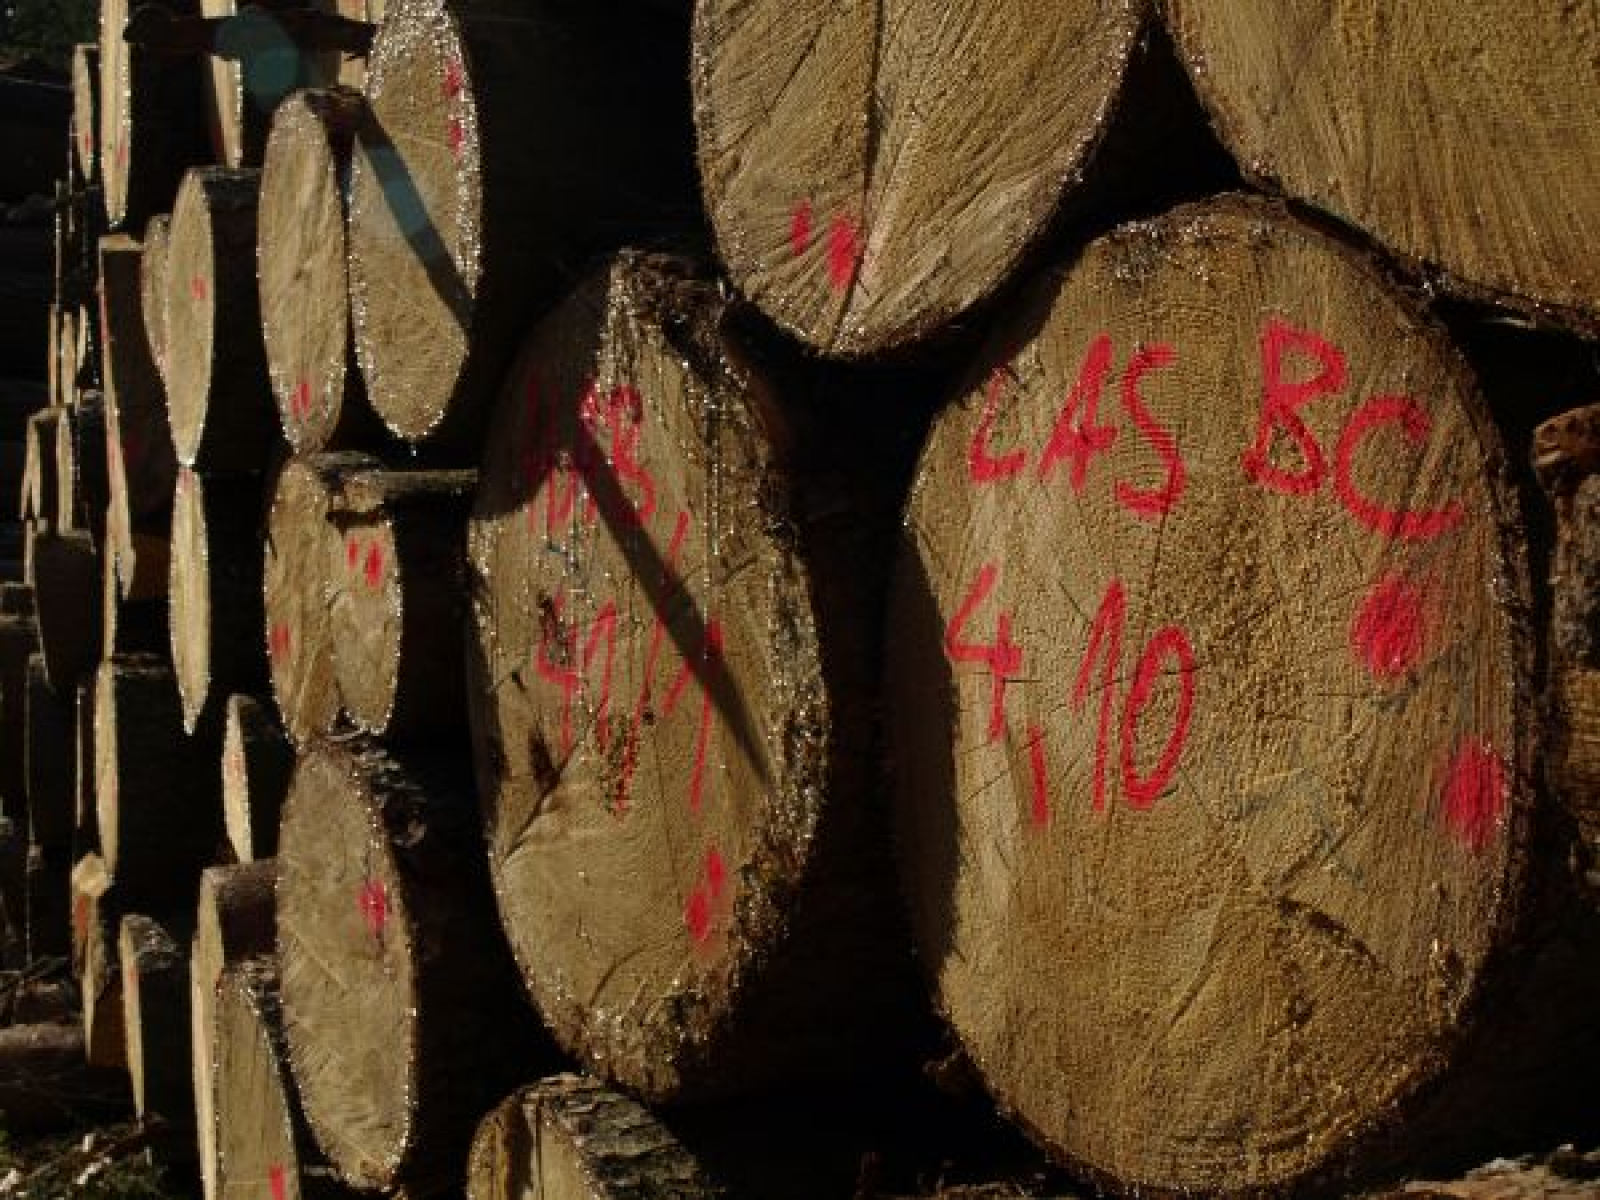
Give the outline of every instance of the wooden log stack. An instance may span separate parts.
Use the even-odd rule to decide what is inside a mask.
[[[1346,1189],[1594,1132],[1592,1082],[1600,1061],[1600,420],[1596,24],[1579,6],[1272,5],[1250,0],[800,6],[753,0],[587,7],[545,0],[102,1],[100,41],[76,48],[48,298],[38,380],[0,381],[0,492],[18,503],[0,532],[0,808],[16,843],[0,868],[7,948],[72,962],[83,1029],[43,1040],[126,1076],[136,1111],[205,1196],[713,1197],[1292,1193]],[[1529,338],[1566,373],[1506,367]]]

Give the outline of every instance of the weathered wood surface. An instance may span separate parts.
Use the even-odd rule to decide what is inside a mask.
[[[1531,834],[1544,819],[1525,536],[1500,442],[1470,374],[1439,326],[1365,254],[1264,202],[1228,197],[1113,232],[1037,285],[1000,327],[930,436],[907,512],[892,615],[888,695],[904,877],[919,947],[942,1006],[998,1102],[1054,1154],[1126,1189],[1282,1189],[1373,1152],[1375,1127],[1423,1129],[1430,1102],[1457,1105],[1445,1133],[1396,1133],[1390,1151],[1521,1114],[1468,1082],[1473,1037],[1516,1059],[1515,1015],[1540,999],[1509,1000],[1494,963],[1515,956],[1528,990],[1548,947],[1534,908],[1561,918],[1559,852]],[[1560,991],[1542,991],[1546,1031],[1568,1028]]]

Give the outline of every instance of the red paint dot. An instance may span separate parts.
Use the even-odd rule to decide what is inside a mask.
[[[368,588],[376,590],[382,582],[383,564],[383,554],[380,546],[375,543],[368,548],[364,562],[364,577]]]
[[[705,864],[705,876],[710,897],[715,900],[722,895],[726,882],[726,868],[719,851],[715,846],[708,848]]]
[[[703,944],[708,940],[710,934],[712,919],[710,899],[703,888],[697,887],[690,896],[685,908],[685,920],[687,928],[695,942]]]
[[[125,138],[119,141],[116,156],[116,162],[119,167],[125,167],[128,161],[128,149]]]
[[[834,218],[830,225],[827,244],[827,254],[829,281],[834,290],[842,292],[848,289],[854,281],[858,267],[860,254],[859,232],[855,223],[843,214]]]
[[[190,289],[193,299],[198,302],[204,302],[208,295],[208,288],[206,280],[200,276],[194,276],[190,282]]]
[[[347,569],[354,571],[359,563],[359,545],[357,540],[353,535],[346,538],[345,554]]]
[[[291,411],[295,416],[303,419],[310,412],[311,406],[310,386],[307,380],[302,379],[298,382],[291,398]]]
[[[363,885],[359,894],[358,902],[369,933],[375,938],[382,937],[387,921],[389,909],[386,888],[381,880],[368,880]]]
[[[287,1193],[285,1168],[281,1165],[274,1164],[269,1169],[269,1184],[273,1200],[286,1200]]]
[[[448,136],[451,149],[454,154],[458,156],[461,154],[465,138],[463,125],[459,119],[451,117],[448,124]]]
[[[1466,848],[1476,853],[1486,848],[1502,820],[1508,797],[1509,783],[1504,762],[1486,741],[1467,737],[1457,748],[1447,768],[1443,792],[1443,816],[1449,830]]]
[[[453,98],[460,94],[463,84],[463,71],[460,63],[452,61],[446,64],[444,74],[443,89],[446,97]]]
[[[285,657],[289,653],[292,644],[291,631],[286,624],[279,622],[273,624],[269,632],[269,656],[275,660]]]
[[[812,238],[812,207],[809,200],[803,199],[798,202],[793,211],[790,224],[790,243],[793,254],[799,257],[809,249]]]
[[[1380,680],[1395,680],[1413,670],[1424,655],[1428,620],[1425,609],[1425,596],[1416,584],[1397,574],[1385,575],[1365,598],[1352,626],[1352,644],[1358,656],[1373,675]]]

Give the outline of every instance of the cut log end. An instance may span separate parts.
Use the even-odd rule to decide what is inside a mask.
[[[359,92],[343,88],[296,93],[278,109],[262,172],[259,232],[259,291],[264,343],[279,417],[286,438],[297,453],[315,452],[332,443],[348,444],[366,426],[375,428],[353,360],[345,231],[346,185],[353,134],[365,106]]]
[[[146,337],[151,359],[158,373],[164,377],[166,352],[166,274],[171,215],[163,213],[152,217],[145,227],[140,268],[140,289]]]
[[[193,1123],[193,1103],[186,1056],[182,1051],[189,1032],[187,950],[168,928],[147,916],[130,914],[122,918],[119,940],[126,1055],[137,1114],[146,1119],[157,1118],[177,1128],[186,1128]]]
[[[1024,0],[979,5],[954,15],[939,5],[915,5],[888,23],[872,5],[851,4],[797,20],[791,5],[775,0],[754,5],[716,0],[696,6],[693,69],[702,186],[723,259],[740,290],[791,332],[826,353],[861,357],[924,338],[996,290],[1082,178],[1119,101],[1127,68],[1146,23],[1148,5],[1140,1],[1058,4],[1044,23]]]
[[[514,1093],[483,1120],[475,1139],[469,1163],[467,1189],[470,1200],[519,1200],[526,1196],[570,1197],[574,1200],[626,1200],[647,1196],[667,1200],[711,1200],[721,1194],[682,1145],[642,1105],[586,1077],[562,1074]]]
[[[1499,446],[1470,376],[1439,329],[1363,255],[1262,203],[1228,198],[1110,234],[1034,292],[996,333],[961,397],[935,423],[909,506],[891,618],[889,688],[904,877],[919,944],[943,1006],[996,1097],[1055,1154],[1135,1189],[1274,1189],[1348,1159],[1362,1132],[1406,1110],[1439,1075],[1483,991],[1485,964],[1508,943],[1526,875],[1535,750],[1524,541]]]
[[[275,856],[280,812],[294,765],[294,751],[270,706],[247,695],[230,696],[225,711],[222,776],[224,819],[229,842],[240,864]]]

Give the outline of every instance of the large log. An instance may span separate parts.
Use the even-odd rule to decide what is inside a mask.
[[[42,656],[35,654],[28,661],[26,691],[26,769],[30,844],[64,852],[71,848],[75,813],[76,724],[71,692],[57,695],[48,682]]]
[[[261,334],[255,258],[259,171],[200,168],[186,174],[173,210],[168,236],[165,297],[166,379],[172,436],[179,462],[204,471],[261,472],[273,466],[280,433],[273,405]]]
[[[165,377],[166,341],[166,272],[170,232],[171,214],[162,213],[151,217],[144,229],[140,267],[140,293],[144,327],[151,358],[159,375]]]
[[[272,951],[274,939],[274,897],[277,868],[270,860],[239,866],[211,867],[202,872],[189,968],[190,992],[192,1085],[201,1176],[206,1197],[217,1196],[218,1161],[216,1019],[221,978],[226,967]]]
[[[1536,317],[1600,332],[1600,269],[1589,249],[1600,220],[1600,197],[1590,165],[1600,160],[1600,131],[1587,117],[1600,101],[1600,30],[1588,10],[1494,0],[1473,6],[1469,20],[1451,6],[1392,6],[1371,0],[1330,9],[1315,0],[1174,0],[1167,15],[1174,37],[1221,137],[1251,177],[1363,228],[1394,252],[1435,273],[1446,288],[1514,304]]]
[[[313,1145],[289,1071],[276,959],[261,955],[228,967],[217,984],[216,1019],[212,1034],[216,1092],[215,1133],[217,1152],[215,1192],[207,1195],[295,1197],[320,1200],[350,1195],[338,1183]]]
[[[71,65],[71,76],[73,100],[73,142],[72,153],[78,171],[86,181],[95,182],[98,178],[97,150],[99,143],[100,104],[99,99],[100,73],[98,46],[92,42],[73,46]]]
[[[119,929],[123,906],[98,855],[89,855],[80,860],[72,872],[73,960],[79,977],[82,996],[85,1054],[90,1065],[125,1071],[126,1061],[118,945]]]
[[[1440,327],[1365,254],[1266,202],[1225,197],[1113,232],[1036,286],[1000,326],[929,438],[909,505],[891,615],[888,693],[903,874],[918,944],[943,1008],[997,1101],[1052,1154],[1122,1188],[1157,1191],[1282,1191],[1371,1155],[1464,1142],[1489,1121],[1527,1121],[1561,1090],[1484,1092],[1473,1047],[1519,1067],[1539,1060],[1514,1023],[1532,1012],[1574,1067],[1587,1052],[1560,997],[1593,1004],[1594,969],[1552,985],[1567,922],[1581,958],[1593,932],[1569,910],[1541,789],[1525,537],[1500,444],[1471,375]]]
[[[200,726],[191,737],[185,735],[176,681],[168,665],[151,655],[119,655],[102,663],[97,674],[95,705],[96,799],[102,858],[123,902],[132,909],[157,912],[185,910],[193,906],[200,869],[213,860],[221,841],[220,769],[220,721]]]
[[[92,671],[100,660],[103,640],[100,624],[102,613],[102,565],[87,532],[41,532],[31,539],[32,580],[37,606],[36,620],[45,676],[51,688],[61,697],[72,695],[80,679]]]
[[[723,261],[740,290],[795,336],[827,353],[856,357],[903,345],[949,324],[996,290],[1059,212],[1109,160],[1099,152],[1122,108],[1150,103],[1146,91],[1132,84],[1153,8],[1143,0],[1054,4],[1045,15],[1024,0],[961,7],[924,2],[901,5],[891,19],[873,4],[822,5],[799,15],[784,1],[713,0],[696,6],[692,63],[702,188]]]
[[[345,234],[351,149],[355,130],[366,109],[361,94],[347,88],[301,91],[282,104],[276,115],[263,166],[258,229],[259,290],[263,340],[283,434],[297,454],[374,442],[382,435],[382,426],[370,409],[354,356]]]
[[[436,744],[467,728],[463,673],[468,618],[464,569],[465,528],[476,484],[475,471],[358,472],[348,477],[334,522],[343,535],[343,553],[332,564],[325,591],[330,609],[329,631],[338,692],[345,712],[358,728],[396,742],[424,738]]]
[[[664,1200],[707,1200],[722,1195],[672,1133],[639,1103],[588,1078],[569,1074],[550,1077],[510,1095],[483,1120],[476,1134],[469,1161],[467,1184],[469,1200],[519,1200],[526,1196],[557,1196],[583,1200],[626,1200],[646,1196]]]
[[[874,802],[875,643],[893,509],[863,507],[827,455],[840,441],[788,422],[772,383],[730,328],[737,316],[715,286],[668,260],[626,253],[595,274],[532,330],[496,410],[468,541],[477,666],[468,691],[493,872],[504,925],[534,999],[562,1046],[593,1070],[651,1098],[690,1098],[865,1071],[904,1028],[882,806]]]
[[[261,532],[262,490],[260,475],[206,478],[186,467],[180,468],[174,504],[168,595],[172,658],[182,703],[184,731],[192,733],[202,719],[221,726],[221,707],[231,692],[256,690],[267,684],[267,663],[260,635],[263,625]]]
[[[198,63],[162,57],[150,50],[129,45],[122,37],[130,9],[128,0],[107,0],[100,6],[98,163],[107,218],[113,229],[140,230],[155,213],[170,211],[182,173],[191,165],[206,161],[200,72]],[[196,0],[173,0],[171,8],[193,10]]]
[[[358,130],[351,186],[349,243],[352,306],[358,356],[372,405],[392,430],[404,439],[475,447],[486,411],[530,315],[567,286],[573,264],[648,228],[691,221],[690,137],[682,25],[639,10],[621,22],[605,10],[537,0],[402,0],[388,7],[371,51],[366,91],[371,116]]]
[[[472,795],[414,761],[402,766],[371,740],[356,739],[336,745],[327,742],[302,753],[285,807],[279,845],[278,940],[286,1030],[295,1077],[317,1142],[346,1182],[368,1189],[402,1187],[423,1196],[460,1178],[475,1121],[512,1083],[540,1065],[509,957],[497,930]]]
[[[141,284],[142,246],[130,237],[123,235],[100,239],[102,365],[107,424],[108,538],[126,594],[136,581],[151,576],[146,550],[166,541],[177,464],[168,420],[165,388],[151,354],[144,317]],[[159,577],[164,585],[167,560],[159,554]]]
[[[229,843],[238,862],[247,863],[276,855],[281,808],[294,767],[294,750],[270,704],[247,695],[229,696],[225,711],[222,775],[224,821]]]
[[[119,938],[125,1049],[136,1114],[145,1121],[158,1118],[170,1128],[187,1129],[194,1124],[194,1101],[186,1050],[190,1026],[187,933],[179,927],[141,914],[127,914],[121,920]]]
[[[297,457],[286,462],[278,475],[268,515],[264,555],[264,607],[272,691],[289,737],[298,745],[331,729],[340,711],[334,670],[326,587],[343,545],[328,516],[345,478],[354,471],[377,468],[377,460],[361,453],[337,452]]]

